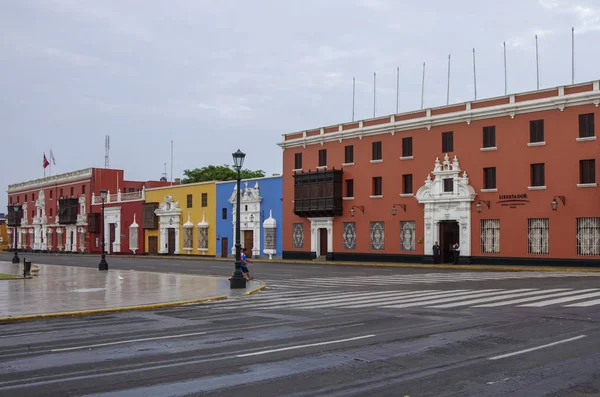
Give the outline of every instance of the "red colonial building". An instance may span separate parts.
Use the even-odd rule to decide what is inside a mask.
[[[452,244],[460,243],[460,263],[590,265],[600,265],[600,194],[596,178],[598,165],[595,161],[600,149],[595,128],[595,119],[599,115],[600,93],[599,81],[469,102],[286,134],[280,145],[283,149],[283,258],[309,258],[322,257],[332,260],[432,262],[435,241],[441,245],[441,261],[448,262],[453,257]]]
[[[150,182],[124,181],[124,170],[96,168],[88,168],[80,170],[10,185],[8,187],[8,219],[10,247],[13,248],[16,239],[18,250],[39,252],[90,252],[94,250],[95,242],[90,243],[93,236],[100,232],[100,217],[91,211],[91,198],[98,195],[102,189],[127,194],[142,194],[144,186],[161,186],[168,182]]]

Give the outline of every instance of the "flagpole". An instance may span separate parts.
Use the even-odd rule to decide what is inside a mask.
[[[537,89],[538,91],[540,87],[539,76],[539,59],[538,40],[538,36],[536,33],[535,37],[536,51],[536,66],[537,84]]]
[[[450,75],[451,59],[451,55],[449,55],[448,58],[448,70],[447,89],[447,105],[449,105],[450,84]]]
[[[575,43],[574,36],[574,27],[572,27],[572,84],[574,84],[575,80],[575,51],[574,47]]]
[[[475,48],[473,48],[473,61],[474,87],[474,99],[477,100],[477,88],[476,81],[477,83],[476,76],[476,61],[475,52]]]
[[[423,68],[422,81],[422,85],[421,102],[421,109],[423,109],[424,103],[424,94],[425,76],[425,62],[423,62]]]
[[[373,118],[377,117],[376,116],[376,72],[374,72],[374,78],[373,82],[374,92],[373,107],[374,105],[373,112]]]
[[[397,87],[396,104],[396,114],[398,114],[399,110],[399,67],[397,67]]]
[[[507,65],[506,46],[506,42],[504,42],[504,72],[505,90],[505,95],[507,95]]]
[[[353,77],[353,88],[352,105],[352,121],[354,121],[355,117],[355,77]]]

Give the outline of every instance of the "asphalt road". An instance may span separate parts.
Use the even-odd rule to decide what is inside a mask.
[[[0,324],[0,396],[153,396],[328,396],[575,396],[600,396],[600,352],[596,349],[600,341],[600,278],[594,274],[402,269],[257,263],[250,266],[256,277],[269,283],[266,291],[234,300],[149,311]],[[229,275],[233,265],[224,262],[159,259],[108,258],[111,268]],[[32,257],[34,262],[97,266],[97,257]]]

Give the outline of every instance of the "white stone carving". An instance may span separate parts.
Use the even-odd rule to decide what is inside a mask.
[[[311,252],[315,252],[318,258],[320,255],[320,237],[319,233],[317,233],[319,229],[327,229],[327,252],[333,252],[333,217],[323,217],[321,218],[307,218],[311,223]]]
[[[439,222],[447,220],[454,220],[458,222],[460,231],[461,256],[471,256],[471,205],[476,196],[475,189],[470,185],[466,171],[460,176],[460,165],[456,155],[451,163],[447,153],[442,164],[436,157],[433,172],[433,178],[429,175],[420,189],[416,192],[415,199],[424,206],[425,239],[424,246],[425,255],[433,255],[432,248],[434,241],[439,241]],[[454,189],[450,192],[444,192],[444,179],[452,179]]]
[[[86,225],[87,225],[86,210],[86,199],[85,194],[82,194],[79,199],[78,201],[79,205],[79,212],[77,216],[77,225],[81,226]]]
[[[193,231],[194,225],[191,221],[190,213],[188,211],[188,217],[187,222],[183,225],[184,231],[184,247],[183,249],[188,252],[186,253],[189,255],[193,249]]]
[[[274,255],[276,255],[276,233],[277,221],[273,218],[272,214],[272,210],[269,210],[269,217],[263,222],[263,226],[265,233],[265,248],[263,252],[268,255],[271,261]]]
[[[240,193],[240,229],[241,233],[240,240],[242,245],[244,245],[244,235],[245,231],[252,231],[253,235],[253,241],[252,256],[255,257],[259,256],[261,251],[261,203],[263,198],[260,195],[260,190],[258,180],[253,187],[248,187],[248,181],[244,181],[244,187]],[[236,234],[235,230],[236,220],[237,184],[235,184],[231,195],[229,201],[232,205],[232,219],[233,235],[231,251],[232,255],[235,255],[235,248]]]
[[[169,252],[168,242],[167,238],[168,234],[167,230],[171,228],[175,230],[175,241],[174,254],[180,254],[179,247],[179,232],[181,221],[181,210],[178,202],[175,202],[171,196],[167,195],[164,200],[155,211],[155,213],[159,218],[159,253],[164,254]]]
[[[137,250],[139,250],[139,226],[136,221],[136,214],[134,213],[133,223],[130,225],[129,230],[129,248],[133,253],[135,255]]]
[[[202,221],[198,223],[197,227],[198,229],[198,250],[202,252],[203,256],[208,250],[208,243],[209,245],[208,236],[208,230],[209,226],[208,222],[206,222],[205,218],[205,214],[203,211]]]

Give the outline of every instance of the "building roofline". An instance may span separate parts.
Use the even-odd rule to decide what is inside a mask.
[[[51,185],[69,183],[92,177],[94,168],[86,168],[70,172],[36,179],[13,184],[9,184],[7,192],[10,194],[23,190],[37,188]]]
[[[199,182],[187,184],[179,184],[170,186],[166,186],[151,188],[146,188],[145,191],[163,190],[181,188],[185,187],[202,185],[215,184],[215,181],[206,181],[204,182]]]
[[[268,179],[282,178],[284,174],[279,174],[281,175],[275,175],[260,177],[251,178],[241,179],[242,182],[247,181],[256,181]],[[214,183],[219,184],[236,183],[236,180],[231,180],[227,181],[217,181]]]
[[[587,82],[495,97],[411,111],[399,114],[394,114],[311,129],[282,134],[283,141],[277,144],[283,148],[297,147],[333,141],[386,133],[423,128],[429,129],[434,126],[458,123],[508,115],[512,117],[519,114],[555,109],[563,110],[565,107],[588,104],[598,105],[600,100],[600,84],[598,80]],[[591,89],[574,93],[564,94],[567,90],[591,85]],[[545,95],[554,91],[557,95]],[[540,98],[528,98],[528,97],[540,95]],[[489,106],[479,106],[488,102]],[[407,117],[412,115],[416,117]]]

